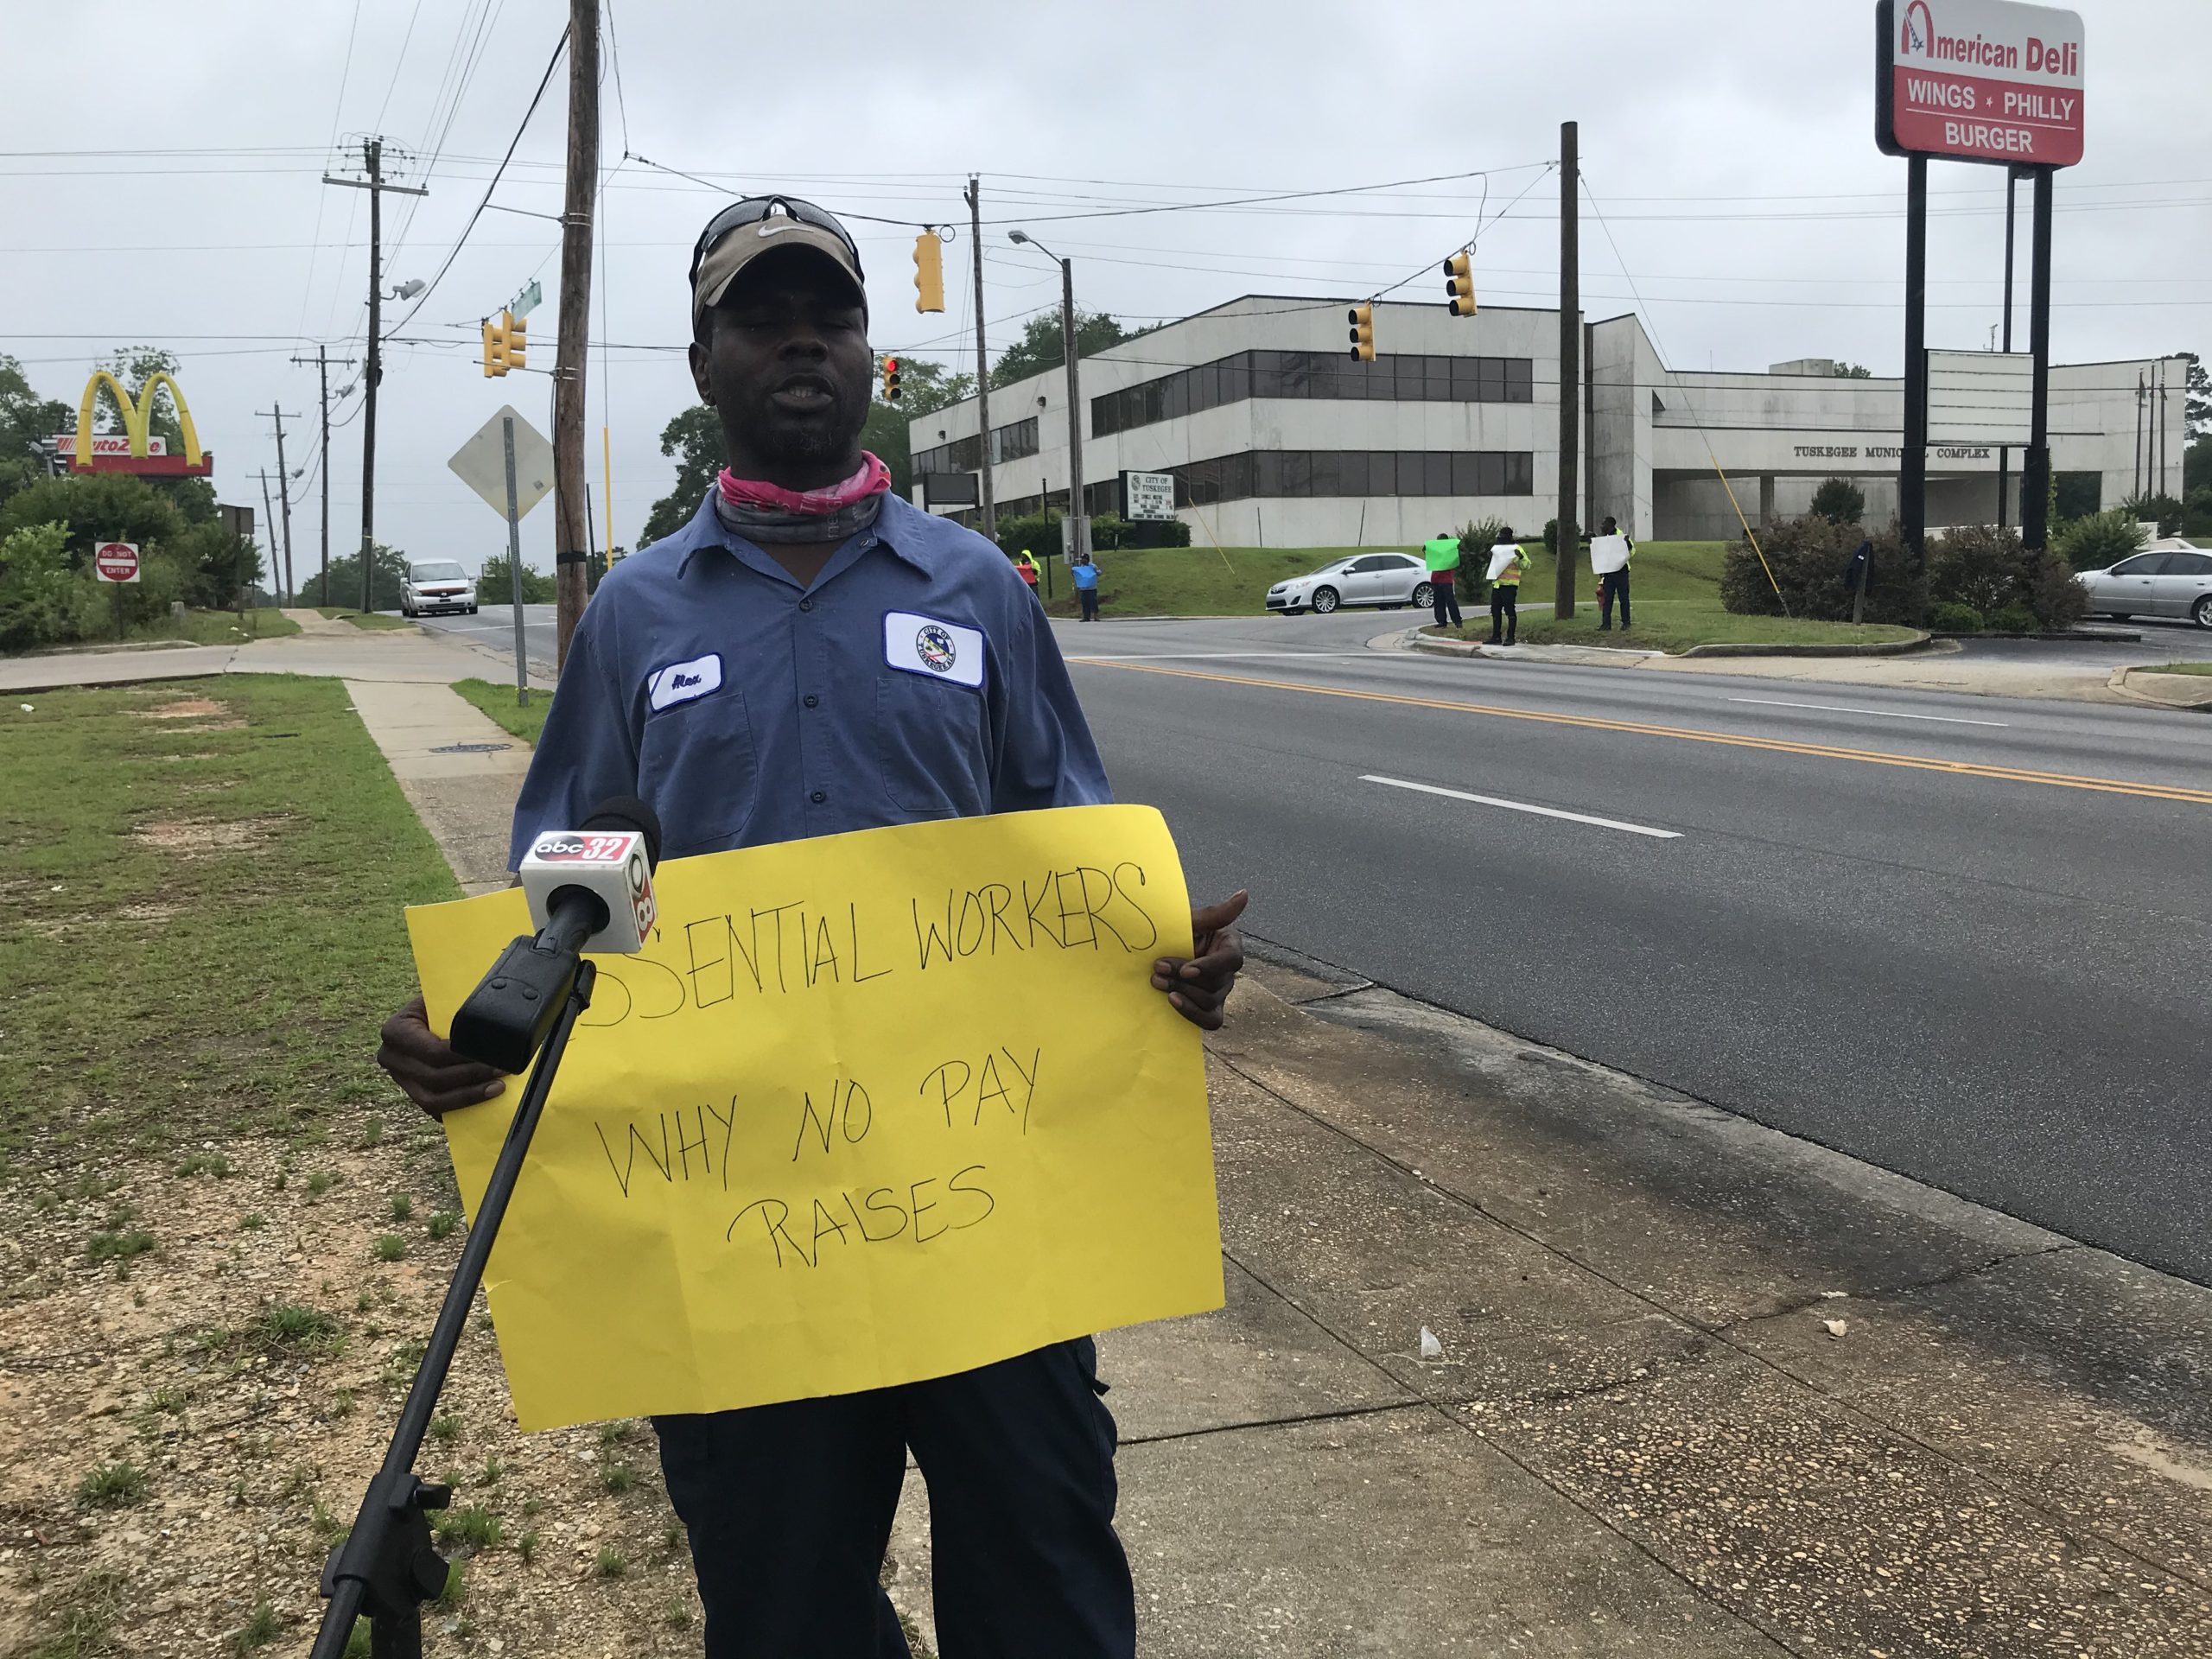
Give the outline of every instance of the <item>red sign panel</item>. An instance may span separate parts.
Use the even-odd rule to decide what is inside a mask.
[[[1877,138],[1884,151],[2030,166],[2061,167],[2076,164],[2083,156],[2083,25],[2073,11],[1997,0],[1881,0],[1878,5]]]
[[[140,566],[138,549],[135,544],[116,542],[97,545],[94,550],[93,562],[98,579],[113,582],[135,582],[139,580]]]

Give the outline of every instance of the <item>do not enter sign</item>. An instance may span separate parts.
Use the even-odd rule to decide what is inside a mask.
[[[138,547],[135,544],[118,542],[99,543],[94,550],[93,563],[97,578],[105,582],[135,583],[140,581],[140,563]]]

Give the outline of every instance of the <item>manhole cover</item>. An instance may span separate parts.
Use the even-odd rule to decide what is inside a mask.
[[[432,753],[490,753],[507,750],[513,746],[504,742],[464,742],[434,747]]]

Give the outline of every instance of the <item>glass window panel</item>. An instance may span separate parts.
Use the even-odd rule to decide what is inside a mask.
[[[1398,401],[1420,401],[1425,397],[1425,364],[1422,357],[1416,354],[1399,354],[1392,359],[1394,382],[1393,397]]]
[[[1332,493],[1351,497],[1364,496],[1369,493],[1369,470],[1367,452],[1363,451],[1333,452],[1337,474],[1337,487]]]
[[[1190,379],[1185,373],[1166,377],[1164,385],[1165,416],[1170,420],[1188,415],[1190,410]]]
[[[1417,496],[1426,493],[1422,454],[1416,451],[1396,452],[1396,493],[1401,496]]]
[[[1281,396],[1288,398],[1303,398],[1309,396],[1312,378],[1312,357],[1310,353],[1299,352],[1286,352],[1281,354],[1282,365]]]
[[[1505,361],[1505,401],[1517,403],[1530,403],[1533,399],[1532,359],[1508,358]]]
[[[1475,452],[1455,452],[1451,456],[1452,494],[1464,496],[1479,493],[1478,474],[1478,457]]]
[[[1452,359],[1447,356],[1431,354],[1425,357],[1425,397],[1430,401],[1449,401],[1452,395]]]
[[[1253,453],[1253,493],[1264,498],[1272,498],[1282,495],[1282,451],[1264,450]]]
[[[1479,378],[1478,400],[1484,402],[1504,402],[1506,397],[1503,359],[1484,358],[1478,360]]]
[[[1313,494],[1313,455],[1312,452],[1299,450],[1281,452],[1281,494],[1286,497],[1305,498]]]
[[[1424,455],[1425,493],[1434,497],[1452,494],[1452,455],[1447,452],[1429,452]]]
[[[1452,359],[1452,393],[1454,400],[1464,402],[1475,401],[1478,396],[1478,366],[1482,359],[1471,357],[1456,357]]]
[[[1396,494],[1396,456],[1394,451],[1367,452],[1368,493],[1376,496],[1389,497]]]
[[[1507,464],[1505,493],[1517,495],[1533,495],[1533,454],[1529,452],[1508,452],[1506,458]]]
[[[1506,469],[1506,456],[1501,452],[1483,452],[1478,457],[1478,493],[1484,495],[1503,495],[1505,492]]]
[[[1249,353],[1228,360],[1223,369],[1221,401],[1225,404],[1245,400],[1252,396],[1252,372]]]

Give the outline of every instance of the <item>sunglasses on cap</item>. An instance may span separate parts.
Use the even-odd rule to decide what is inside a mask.
[[[743,199],[720,210],[703,229],[696,243],[687,281],[696,283],[701,264],[715,246],[734,230],[769,219],[779,208],[793,219],[828,231],[840,240],[852,257],[855,270],[861,267],[858,248],[850,234],[835,216],[811,203],[798,199],[776,195]]]

